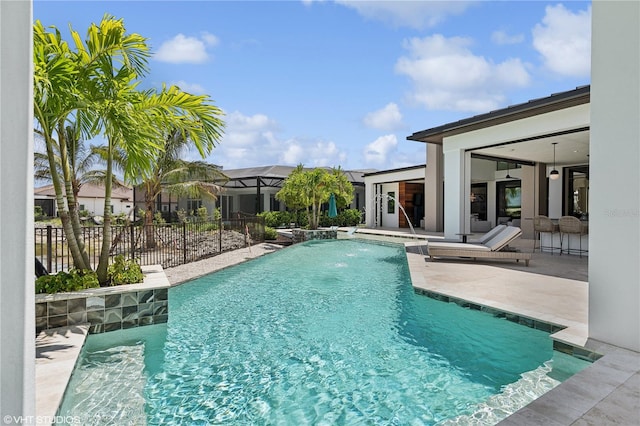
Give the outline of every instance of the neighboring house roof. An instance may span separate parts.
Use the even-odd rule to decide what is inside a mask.
[[[297,168],[292,166],[270,165],[272,166],[266,166],[236,169],[226,170],[221,171],[230,179],[221,185],[226,188],[248,188],[257,187],[259,182],[260,187],[281,187],[282,181],[287,178],[292,171]],[[364,185],[364,174],[370,170],[351,170],[353,171],[343,170],[350,182],[355,185]],[[311,170],[314,168],[304,168],[304,170]],[[330,166],[324,168],[331,170]]]
[[[104,198],[105,187],[87,183],[81,186],[78,196],[80,198]],[[125,186],[126,187],[113,187],[111,197],[112,199],[131,200],[133,199],[133,189]],[[38,197],[55,198],[55,191],[53,185],[47,185],[34,190],[34,195]]]
[[[414,133],[406,138],[408,140],[430,143],[442,144],[443,138],[446,137],[496,125],[570,107],[590,102],[590,84],[571,90],[532,100],[487,113],[478,115],[472,117]]]

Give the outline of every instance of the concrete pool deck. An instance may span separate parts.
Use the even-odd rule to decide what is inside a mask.
[[[530,267],[511,261],[498,261],[428,260],[416,249],[409,249],[407,255],[413,284],[416,288],[466,300],[478,304],[567,327],[554,336],[561,341],[587,348],[604,356],[587,368],[500,423],[504,425],[636,425],[640,416],[640,353],[614,347],[587,339],[588,304],[587,257],[563,256],[534,253]],[[280,249],[279,245],[264,243],[197,262],[164,270],[172,286]],[[385,239],[398,242],[409,242],[442,237],[418,231],[418,236],[393,230],[358,230],[353,237],[360,238]],[[37,388],[50,385],[38,372],[48,361],[36,364]],[[530,250],[533,242],[524,240],[520,242],[522,250]],[[37,401],[37,414],[54,416],[56,412],[44,412]],[[342,228],[339,238],[346,237],[351,228]],[[84,341],[84,336],[75,351],[77,356]],[[48,356],[55,361],[54,350]]]

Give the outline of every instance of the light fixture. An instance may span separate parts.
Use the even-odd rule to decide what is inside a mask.
[[[508,161],[507,160],[507,165],[508,169],[507,173],[505,177],[507,179],[511,179],[512,177],[510,175],[510,166]]]
[[[556,147],[557,143],[552,143],[554,151],[553,169],[552,170],[549,175],[549,178],[553,180],[557,180],[559,177],[559,173],[557,169],[556,171]]]

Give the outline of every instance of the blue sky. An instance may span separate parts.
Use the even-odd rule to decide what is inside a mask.
[[[105,12],[124,19],[127,30],[147,37],[154,54],[149,63],[151,71],[142,86],[159,88],[163,83],[175,84],[192,93],[209,95],[225,113],[225,136],[206,160],[229,169],[269,165],[340,166],[344,169],[388,169],[424,164],[426,145],[405,140],[411,133],[590,83],[591,2],[501,1],[482,2],[380,1],[68,1],[34,0],[33,15],[46,26],[53,25],[64,31],[71,25],[83,36],[90,23],[100,21]],[[185,154],[191,159],[198,159],[195,152]]]

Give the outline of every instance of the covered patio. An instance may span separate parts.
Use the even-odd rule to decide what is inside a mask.
[[[443,230],[448,238],[456,238],[456,234],[486,231],[504,222],[521,227],[526,238],[536,238],[533,217],[543,215],[556,220],[563,216],[574,216],[586,222],[588,218],[590,114],[590,85],[578,88],[412,134],[406,139],[428,143],[427,169],[437,170],[435,182],[427,180],[427,185],[435,186],[431,191],[439,199],[436,204],[443,206],[443,229],[427,229],[436,231]],[[444,191],[439,193],[436,189],[444,184]],[[425,217],[426,224],[437,221]]]

